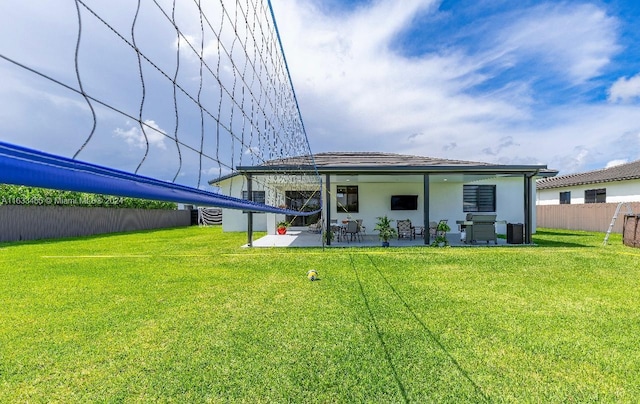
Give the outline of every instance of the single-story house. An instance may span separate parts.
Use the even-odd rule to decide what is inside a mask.
[[[629,163],[615,166],[608,168],[585,172],[544,178],[537,180],[537,205],[581,204],[598,203],[609,203],[632,202],[640,201],[640,160]]]
[[[414,225],[428,228],[430,221],[448,220],[453,232],[459,231],[456,221],[465,219],[467,212],[493,213],[497,215],[496,231],[500,234],[506,234],[506,223],[521,223],[525,228],[524,243],[531,243],[531,234],[535,232],[535,179],[557,175],[557,171],[547,169],[546,165],[505,165],[376,152],[331,152],[312,155],[316,167],[308,167],[309,171],[316,170],[322,179],[322,192],[307,196],[299,188],[289,193],[287,207],[301,202],[295,198],[313,199],[309,210],[322,206],[322,216],[296,218],[274,213],[254,214],[235,210],[223,210],[223,231],[250,231],[247,226],[254,230],[275,233],[277,223],[282,220],[293,220],[293,226],[308,226],[321,218],[328,225],[332,219],[342,220],[349,218],[362,220],[367,233],[376,234],[373,230],[378,217],[386,215],[394,220],[409,219]],[[210,181],[211,185],[219,187],[221,192],[229,196],[246,199],[248,186],[252,189],[253,200],[269,200],[268,193],[270,188],[260,186],[272,178],[276,166],[280,171],[290,163],[285,159],[275,164],[237,167],[237,173]],[[429,243],[428,231],[424,244]]]

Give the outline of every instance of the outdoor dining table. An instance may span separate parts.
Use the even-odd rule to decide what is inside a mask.
[[[340,241],[341,238],[346,240],[347,234],[346,232],[348,224],[350,221],[357,222],[357,219],[351,219],[345,220],[347,219],[343,220],[342,220],[338,223],[333,223],[331,226],[332,231],[337,230],[338,230],[337,240],[335,241]]]

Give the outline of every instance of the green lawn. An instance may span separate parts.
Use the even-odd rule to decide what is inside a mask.
[[[612,236],[607,247],[601,247],[604,234],[543,230],[534,237],[538,247],[455,248],[243,249],[245,234],[222,234],[219,228],[189,228],[46,242],[0,244],[0,402],[172,401],[187,402],[640,402],[640,250],[622,246],[619,234]],[[308,269],[318,269],[320,281],[310,282],[306,277]]]

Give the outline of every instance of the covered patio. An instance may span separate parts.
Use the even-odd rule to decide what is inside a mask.
[[[321,234],[309,232],[305,229],[290,228],[285,235],[269,234],[264,236],[252,242],[252,247],[322,247]],[[344,241],[334,241],[329,245],[324,247],[339,248],[381,247],[381,242],[376,234],[367,234],[362,236],[362,240]],[[517,245],[513,244],[507,244],[506,239],[502,238],[497,238],[497,245],[492,242],[488,243],[482,242],[471,244],[466,244],[460,240],[459,233],[447,234],[447,239],[451,247],[479,247],[514,246],[522,246],[522,244]],[[425,240],[421,237],[417,237],[414,239],[403,238],[399,239],[395,238],[390,240],[390,247],[416,247],[420,246],[424,247]],[[247,243],[244,247],[249,247]]]
[[[275,212],[264,214],[226,210],[223,215],[223,231],[246,231],[248,235],[247,245],[258,247],[267,246],[323,246],[319,235],[305,235],[306,226],[316,224],[319,217],[326,229],[334,224],[357,220],[366,227],[366,237],[355,244],[362,246],[381,246],[374,228],[380,217],[387,217],[396,224],[401,221],[408,222],[415,228],[429,229],[431,223],[448,222],[450,228],[449,241],[451,246],[466,246],[460,240],[462,229],[459,222],[469,221],[467,214],[494,215],[495,234],[506,234],[508,224],[523,224],[523,244],[531,244],[531,236],[535,231],[535,178],[557,175],[557,171],[547,169],[546,165],[507,165],[375,152],[332,152],[313,155],[314,166],[294,169],[297,157],[267,163],[262,165],[238,167],[239,175],[210,182],[222,189],[227,189],[230,196],[268,201],[281,201],[280,206],[295,210],[301,205],[314,212],[320,207],[319,216],[303,220],[294,215]],[[284,172],[292,175],[299,172],[317,172],[322,181],[319,190],[316,183],[295,187],[279,185],[277,173]],[[424,236],[413,239],[392,240],[391,246],[430,245],[432,240],[429,231]],[[278,224],[283,222],[289,223],[291,227],[288,237],[275,236]],[[327,240],[328,245],[340,247],[349,246],[355,243],[337,240]],[[253,231],[265,231],[271,235],[253,241]],[[499,243],[506,244],[505,239],[498,239]],[[482,242],[477,245],[488,245]]]

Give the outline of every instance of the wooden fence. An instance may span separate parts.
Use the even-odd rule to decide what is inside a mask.
[[[191,224],[191,210],[159,210],[71,207],[49,206],[29,206],[7,205],[0,207],[0,242],[54,238],[86,236],[99,234],[188,226]]]
[[[560,229],[606,232],[608,229],[618,205],[618,203],[594,203],[594,204],[536,205],[536,223],[537,227]],[[628,213],[627,206],[623,204],[620,211],[612,232],[621,234],[623,229],[624,216]],[[631,207],[633,214],[640,214],[640,202],[631,202],[627,205]]]

